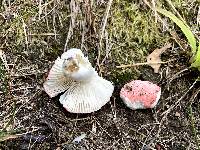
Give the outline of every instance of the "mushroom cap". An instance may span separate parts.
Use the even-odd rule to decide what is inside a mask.
[[[64,60],[63,65],[63,71],[65,75],[72,79],[76,81],[84,81],[91,78],[92,76],[97,75],[96,71],[95,70],[92,66],[87,57],[86,58],[80,49],[72,48],[73,49],[69,49],[66,53],[65,51],[61,56],[61,59]]]
[[[73,49],[69,49],[66,53],[65,51],[61,56],[56,59],[54,64],[50,70],[47,78],[43,85],[45,91],[50,97],[54,97],[61,93],[65,91],[73,84],[76,84],[73,82],[76,82],[75,79],[84,81],[92,76],[98,76],[98,75],[94,69],[89,62],[89,60],[85,57],[84,56],[80,49],[72,48]],[[86,65],[84,65],[78,62],[80,67],[79,67],[77,71],[73,72],[70,73],[70,72],[72,68],[70,65],[69,70],[69,74],[66,74],[66,70],[64,68],[66,64],[70,64],[70,61],[65,61],[69,58],[77,59],[75,58],[80,55],[83,60],[80,61],[86,62]]]
[[[148,81],[134,80],[129,83],[125,84],[123,88],[122,88],[120,92],[120,96],[121,98],[128,107],[134,110],[137,109],[142,109],[151,108],[155,107],[155,106],[160,98],[161,92],[161,88],[155,84],[152,83]]]
[[[79,82],[79,83],[75,85],[70,87],[60,98],[59,100],[60,102],[66,110],[72,113],[90,113],[98,110],[107,103],[112,95],[114,88],[114,87],[111,82],[108,81],[98,76],[93,78],[88,82],[83,82],[85,83]]]
[[[71,58],[69,57],[75,58],[77,54],[83,56],[84,58],[84,55],[80,49],[74,48],[72,48],[68,50],[61,55],[61,59],[66,59]]]
[[[45,91],[51,98],[57,96],[58,94],[63,92],[67,90],[74,81],[71,79],[65,76],[64,72],[63,74],[63,69],[62,67],[64,60],[59,57],[55,60],[55,62],[51,69],[50,70],[47,78],[43,85]]]
[[[66,92],[62,95],[61,95],[59,100],[66,110],[73,113],[90,113],[98,110],[109,101],[114,89],[114,87],[111,82],[108,81],[99,76],[88,60],[79,49],[71,49],[66,52],[62,54],[61,59],[59,56],[56,60],[50,71],[46,81],[43,84],[45,92],[51,97],[56,97],[59,93]],[[68,58],[70,58],[68,62],[74,59],[77,61],[78,67],[78,71],[72,73],[68,75],[63,68],[65,63]],[[71,65],[70,63],[66,65]],[[78,57],[81,56],[81,58]]]

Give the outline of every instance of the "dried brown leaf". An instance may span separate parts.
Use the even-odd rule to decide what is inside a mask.
[[[160,57],[163,52],[167,49],[171,47],[171,43],[168,44],[163,47],[159,49],[155,49],[152,53],[147,56],[147,62],[149,63],[149,67],[150,65],[154,70],[155,73],[158,73],[158,71],[161,65],[160,62],[162,62]]]

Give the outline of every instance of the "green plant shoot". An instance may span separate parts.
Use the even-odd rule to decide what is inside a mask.
[[[162,9],[156,9],[158,12],[168,17],[175,23],[179,26],[186,37],[192,49],[192,53],[195,54],[196,52],[196,40],[193,34],[187,24],[186,26],[183,22],[184,21],[182,21],[173,14],[170,12],[166,10]]]
[[[200,70],[200,42],[199,40],[199,44],[197,52],[195,56],[195,60],[192,64],[191,66],[197,68],[198,68],[199,72]]]
[[[198,51],[197,49],[195,36],[194,35],[187,24],[186,24],[178,18],[173,14],[170,12],[166,10],[157,8],[156,10],[160,13],[166,16],[167,17],[168,17],[175,23],[179,26],[186,37],[190,45],[192,50],[193,58],[192,62],[193,62],[191,66],[199,69],[200,71],[200,42],[199,44]]]

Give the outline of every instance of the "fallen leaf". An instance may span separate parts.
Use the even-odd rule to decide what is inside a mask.
[[[152,53],[147,56],[147,62],[150,64],[147,64],[153,68],[155,73],[158,73],[158,71],[161,65],[160,62],[162,62],[160,57],[163,52],[167,49],[171,47],[171,43],[168,44],[163,47],[159,49],[155,49]]]

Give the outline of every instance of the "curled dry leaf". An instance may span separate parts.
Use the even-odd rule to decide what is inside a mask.
[[[152,53],[147,56],[147,62],[149,63],[149,67],[150,65],[154,70],[155,73],[158,73],[158,71],[161,65],[160,62],[162,62],[160,57],[162,53],[166,50],[171,47],[171,43],[168,44],[163,47],[159,49],[155,49]]]

